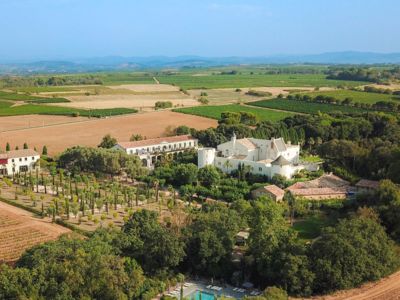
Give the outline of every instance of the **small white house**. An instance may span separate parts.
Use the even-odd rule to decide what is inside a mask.
[[[189,135],[182,135],[180,136],[164,137],[152,139],[148,139],[139,141],[124,142],[119,143],[113,148],[121,150],[131,155],[138,155],[141,160],[142,160],[143,166],[150,168],[154,166],[155,162],[160,158],[163,153],[172,154],[179,153],[191,149],[197,149],[198,144],[198,140]]]
[[[15,150],[9,151],[5,153],[0,154],[0,175],[10,175],[18,173],[28,172],[34,170],[36,166],[36,162],[40,159],[40,155],[35,151],[31,149],[24,149],[20,150]]]
[[[247,167],[251,173],[266,176],[271,178],[275,175],[281,175],[289,179],[298,172],[303,169],[315,168],[315,166],[300,164],[300,146],[287,143],[281,138],[266,140],[251,138],[236,139],[236,135],[234,133],[231,140],[225,143],[218,145],[217,149],[213,148],[203,148],[198,150],[198,167],[201,168],[209,165],[213,165],[226,173],[230,173],[235,170],[237,170],[241,167]]]

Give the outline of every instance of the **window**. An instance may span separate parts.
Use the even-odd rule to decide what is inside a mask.
[[[25,157],[25,161],[29,160],[27,159],[29,158]]]
[[[13,160],[12,158],[12,162],[15,162],[14,158]]]
[[[259,171],[261,172],[262,171],[262,167],[259,167]]]
[[[191,147],[191,142],[189,142],[189,147]]]
[[[133,154],[133,150],[130,150],[130,154]]]
[[[20,166],[19,169],[20,172],[27,172],[28,170],[28,166]]]
[[[32,157],[32,160],[34,160],[34,157]]]
[[[22,162],[22,158],[19,158],[19,161]]]

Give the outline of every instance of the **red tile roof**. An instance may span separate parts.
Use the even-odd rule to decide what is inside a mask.
[[[357,187],[366,188],[377,189],[379,186],[379,181],[374,181],[365,179],[361,179],[355,186]]]
[[[277,197],[283,197],[285,192],[282,189],[275,185],[266,185],[268,186],[264,186],[257,189],[255,190],[266,191],[276,196]]]
[[[298,196],[313,196],[332,195],[338,195],[347,194],[347,189],[345,188],[338,188],[336,189],[332,188],[307,188],[303,189],[294,189],[290,190],[293,195]]]
[[[163,137],[159,138],[149,139],[138,141],[126,142],[122,142],[118,143],[119,146],[125,149],[130,148],[134,148],[148,146],[158,145],[163,143],[167,143],[182,142],[186,141],[197,140],[196,139],[189,135],[180,135],[182,136]]]

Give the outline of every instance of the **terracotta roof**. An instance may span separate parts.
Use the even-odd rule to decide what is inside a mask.
[[[275,185],[267,185],[269,186],[264,186],[264,189],[274,195],[278,197],[283,196],[284,196],[284,190],[283,190],[277,186]]]
[[[357,187],[366,188],[377,189],[379,186],[379,181],[374,181],[365,179],[361,179],[355,186]]]
[[[291,163],[286,159],[282,156],[280,154],[280,156],[270,164],[274,165],[278,165],[282,166],[287,165],[291,165]]]
[[[246,138],[242,139],[240,139],[235,142],[239,143],[248,149],[256,149],[257,146],[250,140]]]
[[[330,173],[329,174],[325,174],[318,178],[310,181],[300,182],[298,182],[287,188],[290,191],[298,189],[323,188],[331,188],[335,189],[336,188],[347,187],[351,184],[348,181],[344,180],[337,176]]]
[[[184,141],[197,140],[191,136],[187,135],[180,135],[182,136],[163,137],[159,138],[149,139],[139,141],[125,142],[121,142],[116,144],[125,149],[130,148],[134,148],[148,146],[157,145],[165,143],[184,142]]]
[[[6,153],[8,159],[24,157],[35,156],[39,156],[39,153],[32,149],[23,149],[19,150],[15,150],[9,151]]]
[[[329,195],[339,195],[348,193],[346,188],[336,188],[338,189],[330,188],[306,188],[304,189],[294,189],[290,190],[293,195],[300,196],[310,196]]]

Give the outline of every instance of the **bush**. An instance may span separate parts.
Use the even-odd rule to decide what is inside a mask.
[[[170,101],[159,101],[155,103],[155,108],[156,110],[161,109],[172,108],[173,106],[172,102]]]

